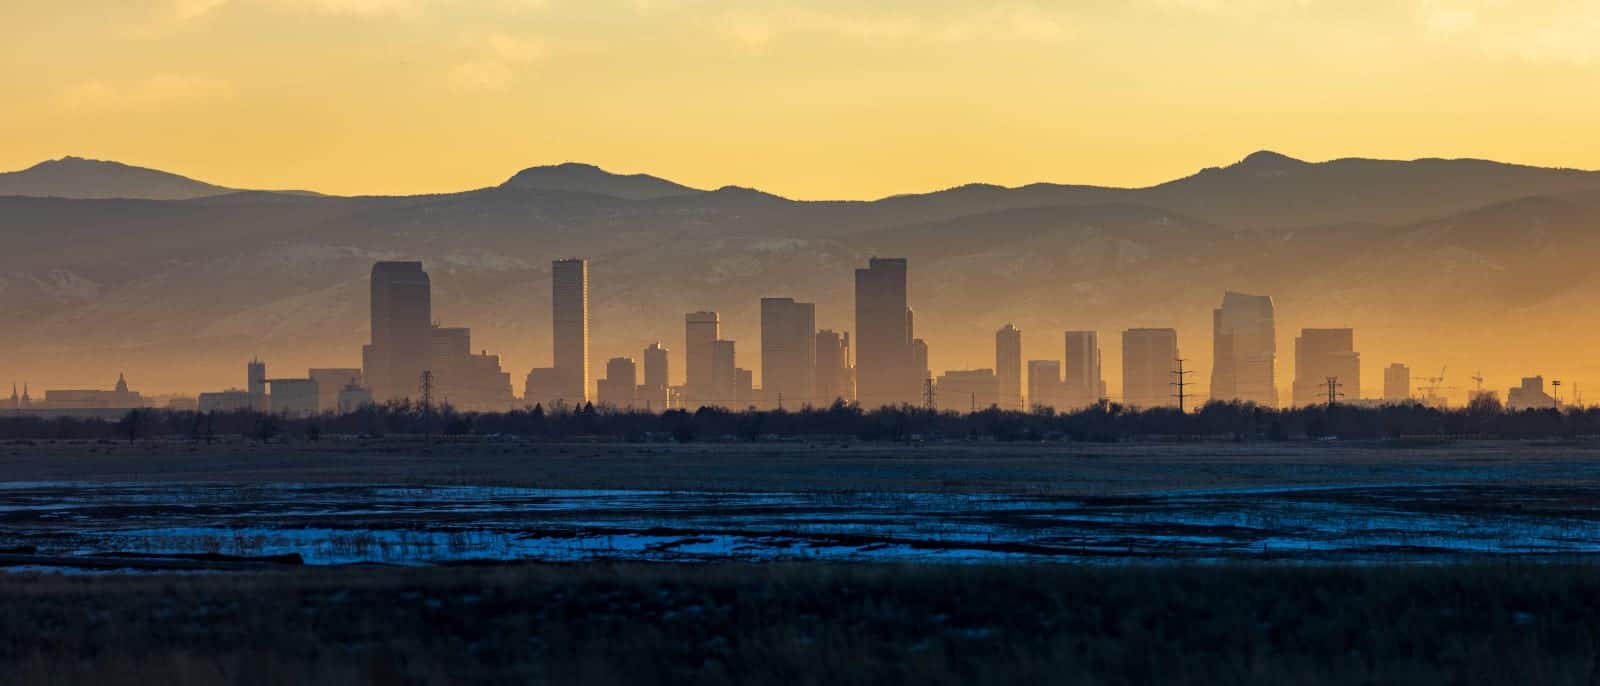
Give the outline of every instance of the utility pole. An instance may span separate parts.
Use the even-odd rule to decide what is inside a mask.
[[[1171,373],[1176,379],[1168,385],[1175,387],[1177,392],[1172,395],[1177,399],[1179,412],[1186,413],[1185,404],[1186,399],[1192,395],[1186,392],[1186,388],[1194,384],[1187,382],[1187,375],[1194,374],[1192,370],[1185,371],[1183,366],[1187,358],[1177,358],[1175,361],[1177,365],[1177,369]]]
[[[1345,394],[1337,390],[1343,385],[1338,382],[1338,377],[1334,376],[1326,377],[1327,391],[1327,405],[1331,407],[1337,404],[1337,399]]]
[[[419,389],[422,395],[422,408],[425,415],[431,413],[434,378],[431,370],[426,370],[421,374]]]
[[[976,407],[976,393],[971,391],[970,397],[971,395],[970,402],[971,408],[969,412],[971,414],[976,414],[977,410]]]
[[[933,378],[929,377],[925,377],[923,384],[923,399],[925,407],[929,412],[937,412],[936,391]]]
[[[783,402],[783,395],[780,391],[777,395],[777,409],[781,411],[784,409]]]

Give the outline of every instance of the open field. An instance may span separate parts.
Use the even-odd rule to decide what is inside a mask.
[[[653,561],[686,562],[808,560],[907,563],[1071,561],[1100,564],[1282,560],[1302,562],[1442,562],[1501,556],[1564,560],[1600,553],[1600,455],[1591,444],[1472,443],[1011,445],[711,444],[702,445],[387,442],[325,441],[292,445],[152,443],[144,444],[8,444],[0,454],[0,567],[107,566],[109,559],[151,558],[146,567],[178,566],[169,556],[208,556],[208,569],[262,556],[297,557],[307,564],[435,564],[464,561]]]
[[[1107,568],[1054,565],[904,566],[807,564],[513,566],[486,568],[348,568],[253,574],[108,576],[0,575],[0,682],[11,684],[523,683],[958,684],[1348,684],[1593,684],[1600,675],[1600,571],[1591,566],[1489,565],[1366,568],[1250,565]]]
[[[765,491],[892,491],[1076,495],[1107,495],[1171,490],[1457,482],[1570,483],[1600,479],[1600,441],[1399,441],[1124,443],[1119,444],[954,442],[921,445],[845,442],[639,444],[618,442],[557,444],[511,440],[434,441],[395,439],[350,439],[266,444],[238,439],[211,444],[187,441],[93,442],[12,441],[0,444],[0,481],[115,481],[517,486],[534,488]]]

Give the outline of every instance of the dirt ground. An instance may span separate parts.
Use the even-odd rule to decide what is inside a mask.
[[[495,485],[556,488],[776,491],[897,491],[1087,495],[1175,490],[1423,482],[1573,483],[1600,478],[1600,442],[1430,441],[1420,442],[1027,444],[988,443],[876,444],[853,442],[642,444],[625,443],[532,443],[509,440],[432,441],[421,439],[337,439],[266,444],[236,440],[208,444],[184,441],[98,442],[23,441],[0,444],[0,481],[69,481],[268,482]]]

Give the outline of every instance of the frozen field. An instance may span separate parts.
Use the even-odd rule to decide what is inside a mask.
[[[1103,563],[1248,560],[1317,561],[1448,561],[1486,556],[1541,556],[1561,559],[1600,552],[1600,485],[1581,479],[1511,483],[1464,473],[1450,481],[1184,489],[1082,496],[908,491],[802,491],[754,492],[300,483],[25,482],[0,482],[0,549],[32,561],[185,554],[253,557],[296,554],[313,566],[367,563],[414,565],[470,561],[534,560],[753,561],[804,559],[887,562],[960,562],[1061,561]]]

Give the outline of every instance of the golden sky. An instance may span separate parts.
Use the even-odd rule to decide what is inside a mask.
[[[1064,0],[1059,2],[914,0],[779,2],[664,0],[17,0],[0,3],[1,170],[69,154],[139,163],[235,187],[311,189],[340,194],[450,191],[495,184],[522,167],[576,160],[626,172],[644,171],[705,188],[737,182],[797,198],[865,198],[984,181],[1012,185],[1038,181],[1141,185],[1177,177],[1266,148],[1313,160],[1341,157],[1480,157],[1543,165],[1600,168],[1600,1],[1579,0]]]

